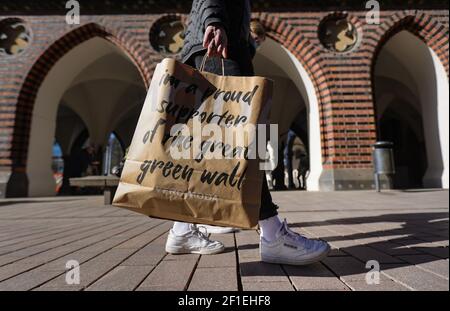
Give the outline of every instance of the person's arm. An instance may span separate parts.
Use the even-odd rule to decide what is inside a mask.
[[[228,56],[228,41],[226,31],[227,33],[228,18],[226,8],[225,0],[194,0],[196,5],[198,14],[204,29],[203,47],[207,48],[207,54],[212,57],[217,56],[227,58]]]
[[[202,22],[203,29],[206,33],[207,26],[213,25],[222,27],[226,31],[228,31],[228,16],[227,14],[225,0],[193,0],[198,2],[198,12]]]

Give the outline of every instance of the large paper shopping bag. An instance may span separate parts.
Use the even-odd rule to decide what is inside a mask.
[[[244,228],[255,228],[258,222],[263,172],[260,168],[261,154],[258,150],[258,144],[263,144],[265,149],[265,142],[258,139],[258,124],[266,125],[272,93],[272,81],[262,77],[241,77],[217,75],[200,71],[172,59],[165,59],[156,67],[126,159],[118,187],[112,204],[153,217],[187,222]]]

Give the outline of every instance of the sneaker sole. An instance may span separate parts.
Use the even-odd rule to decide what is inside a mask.
[[[268,263],[278,264],[297,265],[307,265],[312,264],[318,262],[327,257],[331,249],[329,246],[326,251],[325,251],[319,255],[317,257],[306,260],[301,261],[295,260],[288,260],[281,258],[278,257],[264,256],[261,254],[261,261]]]
[[[174,255],[185,254],[194,254],[207,255],[211,255],[221,253],[225,250],[225,246],[217,249],[205,249],[195,250],[182,248],[174,247],[168,247],[166,246],[165,251],[166,249],[166,252]]]
[[[209,230],[208,228],[208,233],[215,234],[226,234],[233,233],[238,231],[238,229],[232,228],[233,229],[219,230],[221,229],[217,230]]]

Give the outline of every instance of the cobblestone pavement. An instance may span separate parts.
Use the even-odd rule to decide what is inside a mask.
[[[242,290],[274,290],[291,291],[314,290],[449,290],[449,226],[449,191],[435,190],[419,191],[353,192],[314,193],[291,191],[273,193],[274,199],[280,206],[280,213],[291,225],[293,229],[308,236],[327,240],[334,247],[329,257],[319,263],[301,267],[260,263],[258,249],[258,233],[253,230],[240,231],[234,234],[212,236],[226,243],[226,252],[215,256],[184,255],[173,256],[165,253],[164,242],[172,222],[153,219],[115,207],[102,205],[103,197],[65,197],[0,200],[0,290]],[[66,264],[68,260],[77,260],[80,265],[80,285],[66,285]],[[376,260],[380,265],[379,284],[368,284],[366,262]]]

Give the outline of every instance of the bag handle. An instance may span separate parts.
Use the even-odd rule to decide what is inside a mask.
[[[204,67],[206,63],[206,61],[209,57],[206,52],[204,56],[203,56],[201,65],[199,69],[200,71],[204,71]],[[222,73],[222,76],[225,76],[224,65],[224,60],[221,56]]]

